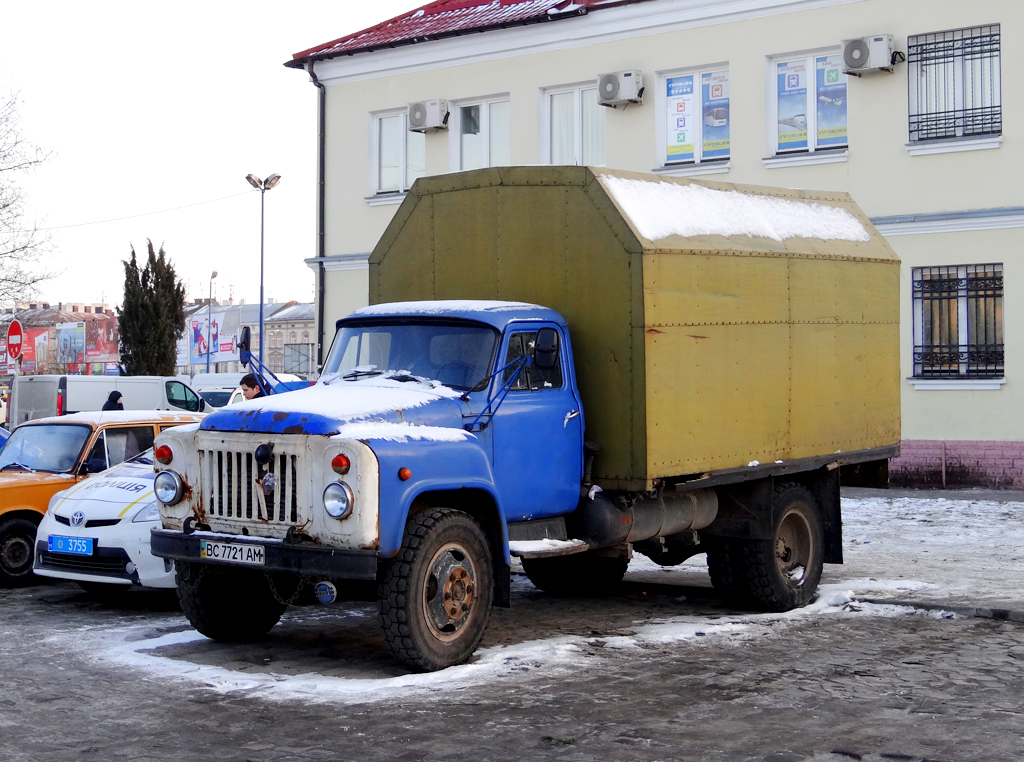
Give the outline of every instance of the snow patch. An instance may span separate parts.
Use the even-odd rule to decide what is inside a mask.
[[[338,434],[334,435],[333,439],[368,440],[372,439],[396,442],[406,442],[410,440],[420,440],[458,442],[473,438],[473,434],[461,429],[388,422],[387,421],[370,421],[346,424],[340,427]]]
[[[679,185],[674,183],[627,179],[603,174],[600,179],[643,237],[653,241],[673,235],[688,237],[707,235],[765,237],[781,242],[789,238],[808,238],[865,242],[870,240],[870,235],[862,223],[846,210],[828,205],[731,191],[714,190],[697,184]]]
[[[511,553],[532,553],[540,551],[572,548],[587,545],[583,540],[565,540],[543,539],[541,540],[535,540],[509,541],[509,548]]]

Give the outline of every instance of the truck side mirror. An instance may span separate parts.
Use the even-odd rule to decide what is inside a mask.
[[[240,356],[240,361],[243,367],[247,367],[250,359],[251,331],[248,325],[241,328],[240,338],[236,346],[239,350]]]
[[[538,332],[535,342],[534,353],[534,366],[541,370],[551,370],[556,366],[558,354],[558,334],[556,330],[551,328],[542,328]]]

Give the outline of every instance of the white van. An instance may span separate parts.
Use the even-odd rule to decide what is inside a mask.
[[[190,412],[202,412],[206,406],[205,402],[187,385],[173,377],[149,376],[88,376],[66,375],[35,375],[14,377],[7,412],[7,420],[11,429],[24,422],[40,418],[79,412],[101,410],[110,393],[116,390],[122,393],[121,401],[125,410],[182,410]]]

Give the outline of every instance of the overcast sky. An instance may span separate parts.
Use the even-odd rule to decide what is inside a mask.
[[[62,274],[42,286],[39,295],[48,302],[121,302],[124,260],[133,246],[144,255],[147,238],[165,248],[192,297],[206,296],[212,269],[220,272],[213,286],[217,297],[258,301],[260,198],[243,179],[250,171],[263,178],[278,171],[283,181],[266,195],[265,294],[280,300],[313,300],[313,273],[302,261],[315,254],[316,90],[303,72],[283,67],[292,54],[362,29],[424,4],[426,0],[313,0],[293,5],[276,2],[72,2],[60,0],[47,3],[5,2],[0,30],[0,92],[19,92],[21,125],[27,138],[53,155],[40,170],[22,180],[32,219],[52,231],[53,252],[46,265]]]

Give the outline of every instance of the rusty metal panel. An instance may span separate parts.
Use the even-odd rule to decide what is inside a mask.
[[[655,478],[743,466],[754,460],[768,462],[789,457],[789,378],[790,326],[784,323],[736,324],[648,328],[646,344],[648,477]]]

